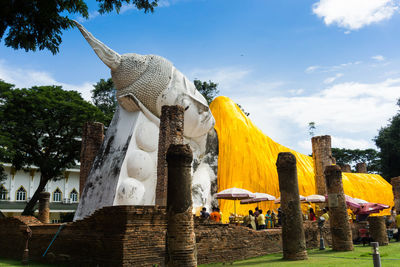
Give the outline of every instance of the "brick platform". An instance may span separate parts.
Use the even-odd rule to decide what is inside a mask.
[[[19,226],[29,225],[33,234],[29,242],[30,259],[40,261],[55,263],[62,263],[73,266],[151,266],[155,264],[164,265],[166,254],[166,245],[167,219],[165,209],[159,207],[145,206],[116,206],[104,208],[95,212],[92,216],[83,220],[67,224],[51,247],[45,259],[41,257],[61,224],[42,224],[32,217],[0,219],[0,257],[21,259],[24,246],[24,240]],[[241,226],[214,223],[195,218],[195,229],[198,264],[221,262],[229,262],[268,254],[282,251],[281,236],[281,229],[257,231]],[[319,236],[316,222],[305,222],[304,226],[307,248],[317,248],[319,243]],[[329,225],[324,232],[326,243],[330,245]]]

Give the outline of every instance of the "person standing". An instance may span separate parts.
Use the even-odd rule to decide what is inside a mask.
[[[259,214],[257,218],[258,224],[258,230],[266,229],[265,228],[265,218],[263,214],[262,215],[262,211],[260,208],[259,213]]]
[[[277,220],[275,212],[273,210],[271,213],[271,221],[272,223],[271,228],[274,228],[276,223],[276,218]]]
[[[310,207],[309,212],[309,217],[310,221],[316,221],[316,216],[312,207],[311,209]]]
[[[207,207],[203,207],[201,212],[200,213],[200,217],[203,219],[208,219],[210,215],[207,211],[206,208]]]
[[[397,214],[395,218],[396,226],[398,230],[396,238],[397,243],[400,239],[400,213],[398,214]]]
[[[268,210],[266,216],[265,214],[266,224],[266,228],[272,228],[272,223],[271,212],[272,211]]]
[[[210,215],[209,219],[216,222],[220,222],[221,220],[221,214],[219,213],[219,209],[217,208],[213,208],[213,212]]]
[[[249,216],[248,214],[249,220],[249,225],[248,227],[253,229],[254,230],[258,229],[256,227],[255,217],[252,210],[249,210]]]

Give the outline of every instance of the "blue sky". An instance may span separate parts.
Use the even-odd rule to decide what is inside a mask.
[[[191,79],[211,80],[219,84],[220,94],[230,97],[250,112],[250,118],[266,134],[279,143],[307,154],[312,151],[307,126],[309,122],[315,121],[317,135],[330,134],[333,139],[333,147],[364,148],[374,147],[373,138],[381,127],[397,112],[396,101],[400,96],[400,35],[398,30],[400,23],[400,1],[396,0],[274,0],[256,0],[238,1],[216,0],[162,0],[153,14],[145,14],[129,6],[124,6],[119,14],[98,15],[96,1],[88,1],[91,15],[89,20],[83,20],[75,15],[69,16],[81,21],[84,26],[98,38],[120,54],[131,52],[143,54],[157,54],[165,57]],[[63,32],[63,42],[57,55],[45,51],[33,52],[17,51],[0,44],[0,78],[19,87],[28,87],[33,85],[58,84],[69,90],[78,90],[89,101],[92,85],[102,78],[110,77],[109,70],[96,56],[77,29]]]

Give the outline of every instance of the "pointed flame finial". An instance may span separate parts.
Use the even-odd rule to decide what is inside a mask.
[[[116,70],[119,65],[120,65],[121,61],[121,56],[97,39],[89,32],[79,23],[76,21],[74,21],[80,31],[84,37],[90,45],[101,60],[112,70]]]

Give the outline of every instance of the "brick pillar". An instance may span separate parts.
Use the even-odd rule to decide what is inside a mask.
[[[104,126],[102,123],[94,122],[86,122],[83,127],[82,132],[81,150],[80,159],[80,175],[79,194],[81,197],[85,184],[85,183],[90,171],[94,160],[103,142],[104,136]]]
[[[356,172],[359,173],[368,173],[367,170],[367,164],[363,162],[361,163],[357,163],[356,166]]]
[[[392,190],[393,190],[394,200],[395,209],[397,214],[400,214],[400,175],[399,177],[395,177],[391,178]]]
[[[379,246],[384,246],[389,244],[385,222],[385,220],[383,216],[374,216],[372,217],[368,217],[369,227],[369,231],[371,236],[375,242],[379,242]]]
[[[351,166],[349,164],[345,164],[340,166],[342,172],[346,172],[351,173]]]
[[[163,106],[161,111],[160,124],[159,138],[158,151],[157,174],[156,195],[155,204],[161,206],[166,206],[167,202],[167,194],[168,174],[166,158],[167,150],[171,144],[183,144],[184,116],[184,107],[176,105],[178,106]]]
[[[351,229],[349,224],[346,204],[342,181],[342,174],[339,166],[336,165],[326,166],[325,171],[326,184],[328,195],[328,202],[330,217],[329,217],[332,239],[332,246],[333,250],[340,251],[348,251],[353,250],[353,246]]]
[[[289,152],[279,153],[276,164],[278,173],[279,182],[279,186],[281,194],[282,224],[282,235],[283,257],[284,259],[293,260],[302,260],[307,259],[307,255],[305,238],[302,215],[300,206],[296,160],[295,156]]]
[[[38,219],[43,223],[50,223],[50,206],[49,202],[50,198],[50,193],[48,192],[40,192],[39,197],[39,212]]]
[[[167,260],[168,266],[197,266],[196,243],[194,229],[194,223],[192,211],[192,187],[191,164],[193,157],[189,144],[183,145],[182,144],[176,145],[172,144],[169,148],[167,153],[168,173],[167,205],[168,217],[167,242],[168,254],[169,258]]]
[[[328,134],[324,136],[320,136],[312,137],[311,142],[312,140],[312,151],[314,162],[315,183],[316,185],[316,193],[322,195],[326,195],[326,188],[324,174],[325,167],[333,164],[334,162],[332,155],[331,148],[331,138]]]

